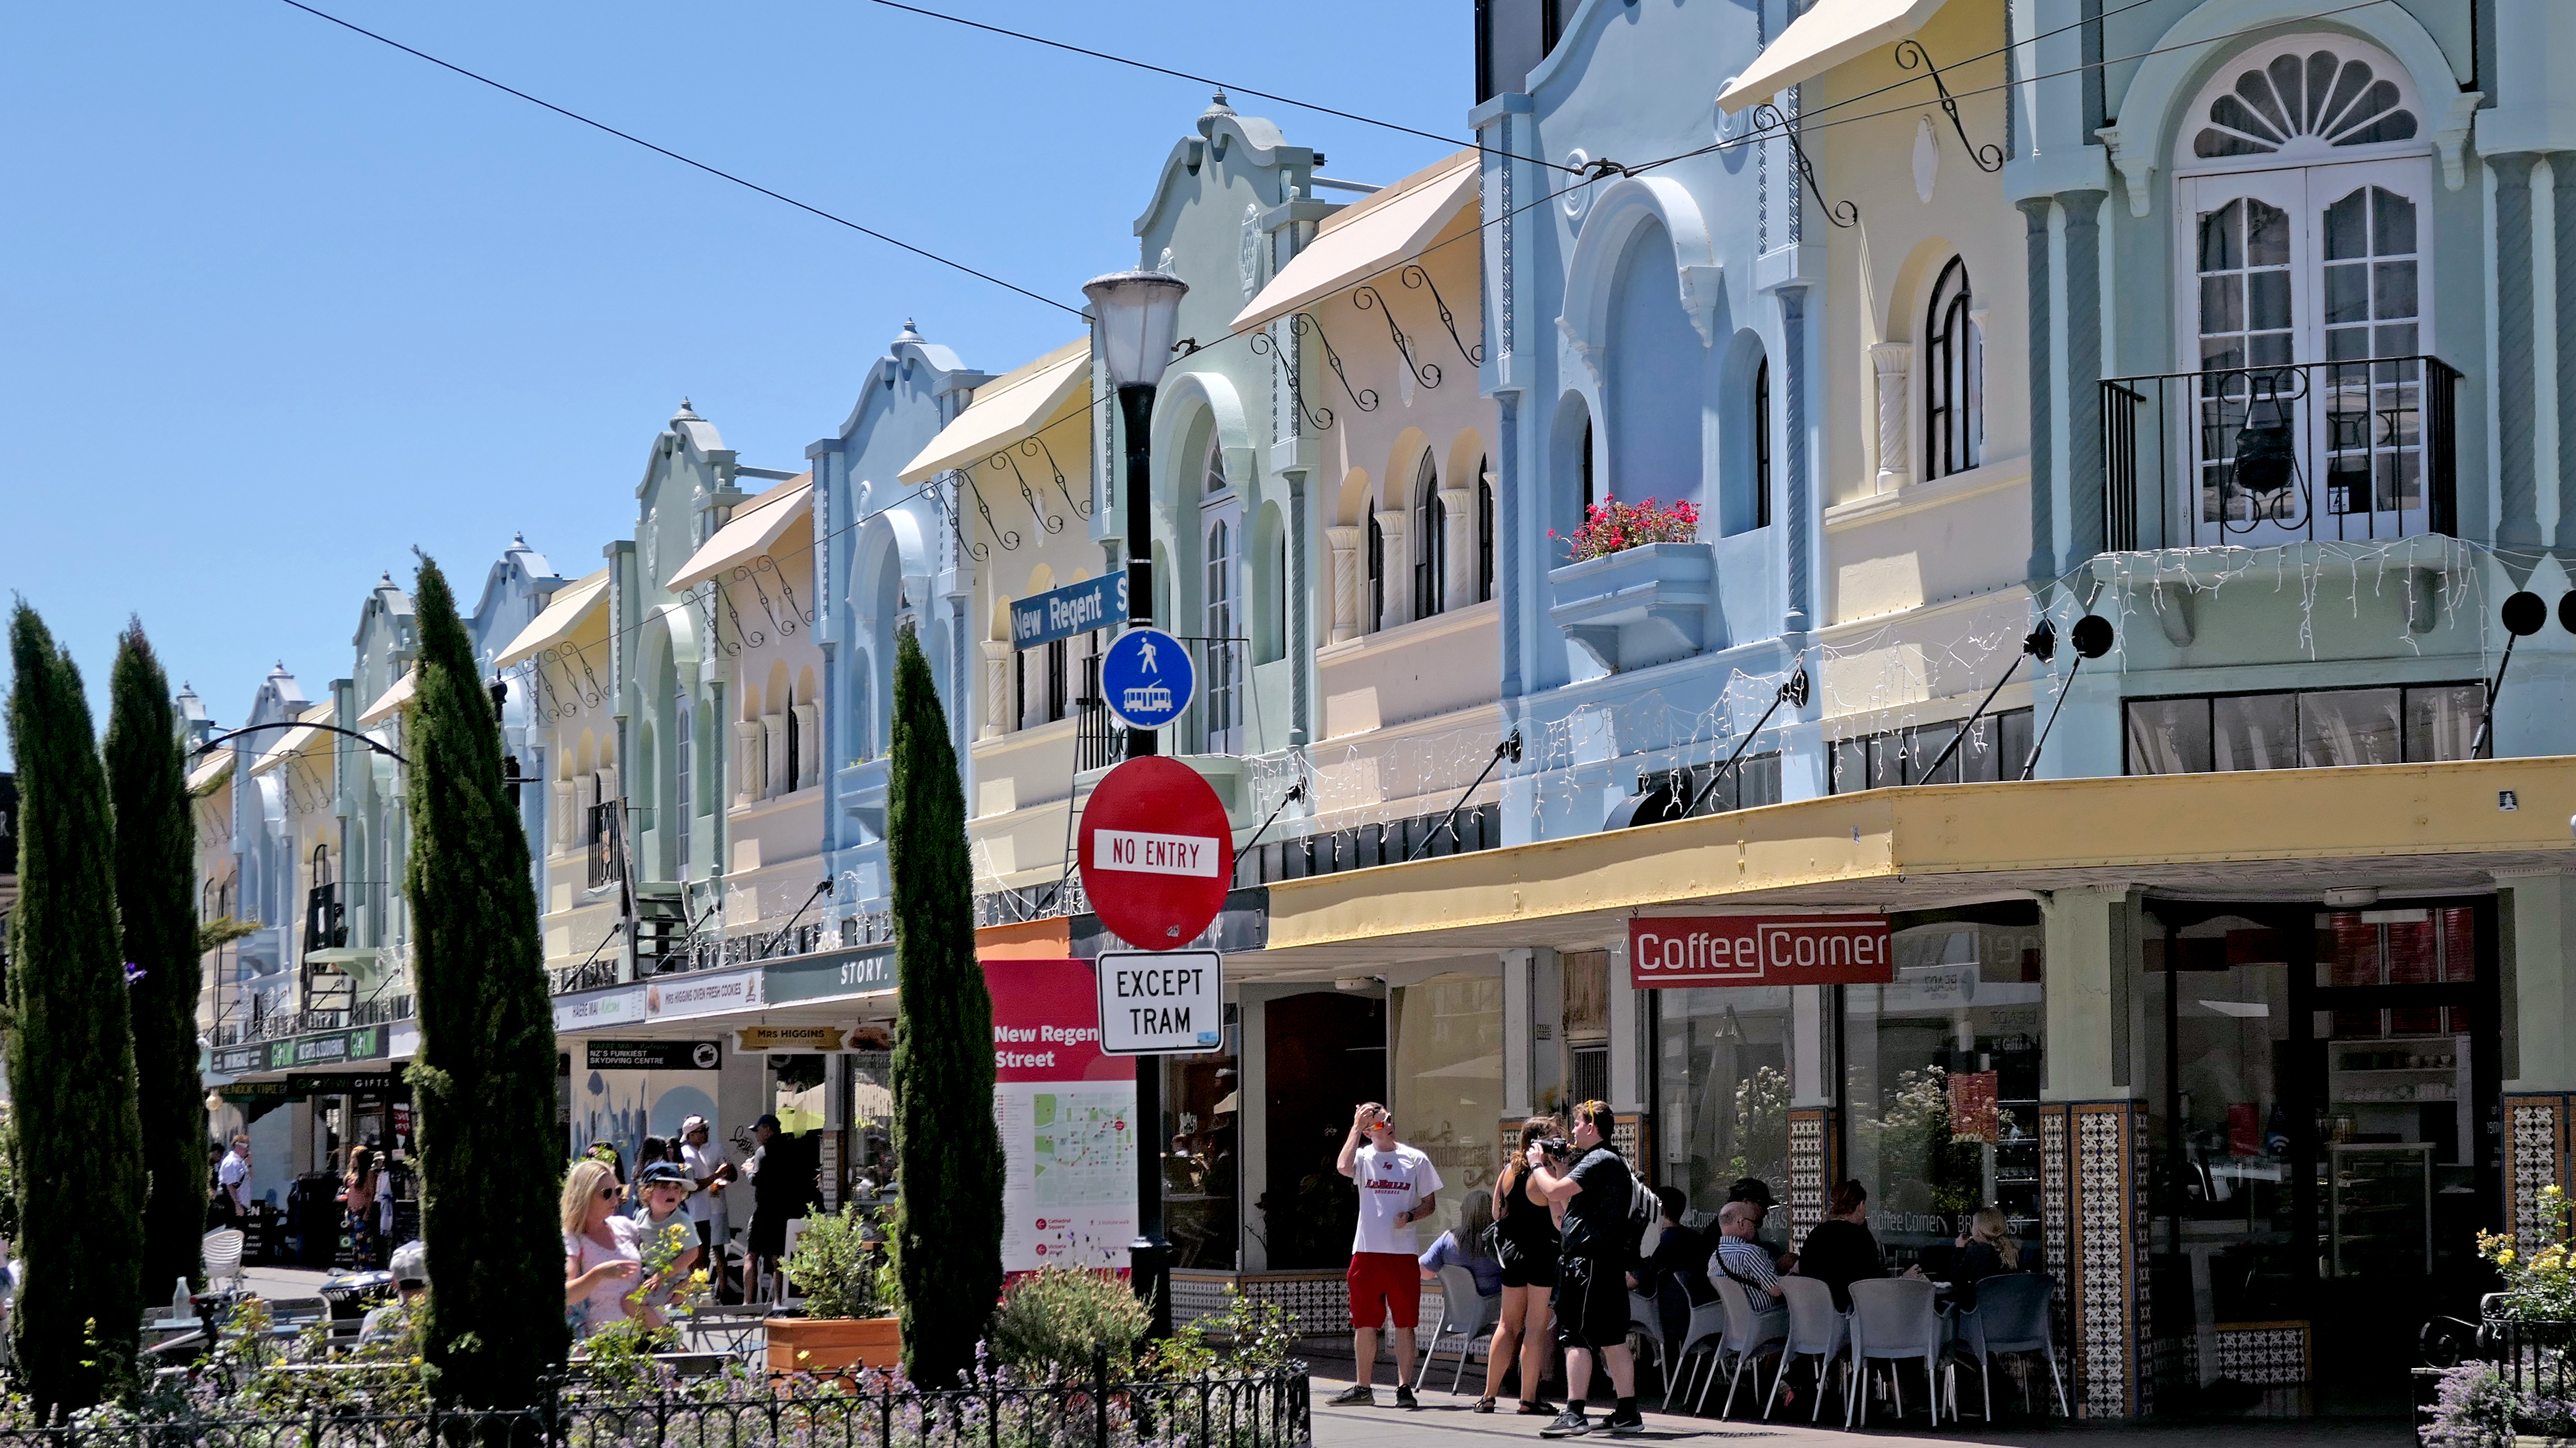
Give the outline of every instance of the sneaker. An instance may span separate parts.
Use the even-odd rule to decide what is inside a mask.
[[[1590,1432],[1592,1427],[1579,1406],[1569,1406],[1566,1410],[1540,1431],[1540,1436],[1547,1438],[1557,1438],[1581,1435]]]
[[[1409,1410],[1418,1408],[1418,1402],[1410,1385],[1398,1384],[1395,1390],[1395,1402],[1397,1407]]]
[[[1640,1411],[1632,1407],[1623,1413],[1615,1410],[1604,1422],[1604,1430],[1612,1436],[1634,1436],[1647,1431]]]
[[[1329,1400],[1329,1404],[1335,1406],[1374,1405],[1374,1397],[1371,1385],[1360,1383],[1351,1386]]]

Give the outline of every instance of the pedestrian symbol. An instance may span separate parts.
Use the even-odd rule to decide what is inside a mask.
[[[1197,683],[1194,662],[1173,635],[1146,626],[1126,630],[1115,638],[1101,660],[1101,685],[1108,705],[1120,722],[1130,728],[1158,729],[1174,722],[1194,703]]]

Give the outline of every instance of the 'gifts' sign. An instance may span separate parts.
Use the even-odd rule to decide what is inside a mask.
[[[1642,989],[1807,984],[1870,984],[1894,981],[1892,932],[1884,916],[1845,916],[1736,916],[1633,918],[1629,926],[1629,957],[1632,985]]]

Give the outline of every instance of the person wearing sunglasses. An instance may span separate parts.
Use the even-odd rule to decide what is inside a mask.
[[[560,1204],[566,1256],[566,1321],[578,1341],[625,1317],[642,1315],[631,1294],[643,1267],[636,1221],[619,1210],[625,1193],[607,1164],[593,1158],[576,1162],[568,1173]]]

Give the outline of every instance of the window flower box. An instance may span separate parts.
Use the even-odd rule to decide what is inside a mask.
[[[1694,540],[1644,543],[1555,568],[1549,575],[1554,595],[1551,616],[1571,641],[1612,673],[1695,654],[1704,646],[1715,585],[1714,551],[1709,544]]]

